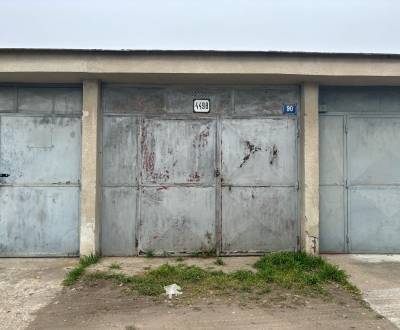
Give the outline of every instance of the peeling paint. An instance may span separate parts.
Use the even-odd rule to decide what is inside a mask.
[[[271,149],[270,164],[273,165],[274,161],[278,158],[278,154],[279,152],[276,145],[275,146],[275,143]]]
[[[200,176],[197,171],[189,175],[188,181],[191,182],[199,182],[200,180]]]
[[[242,162],[239,167],[241,168],[249,160],[251,155],[254,154],[259,151],[262,150],[260,146],[256,146],[250,142],[248,141],[246,141],[244,142],[247,149],[247,151],[242,161]]]

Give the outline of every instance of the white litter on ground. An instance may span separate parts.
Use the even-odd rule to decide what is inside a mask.
[[[174,283],[174,284],[169,285],[164,287],[166,294],[170,300],[171,298],[172,300],[173,295],[178,295],[182,294],[181,289],[182,291],[181,287]]]

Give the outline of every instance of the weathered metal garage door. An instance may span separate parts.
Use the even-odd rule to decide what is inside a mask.
[[[60,256],[75,255],[79,254],[79,196],[81,133],[81,123],[80,118],[82,103],[81,88],[34,88],[0,87],[0,252],[0,256],[32,256],[55,255]]]
[[[297,160],[296,143],[297,127],[295,118],[286,118],[272,119],[258,118],[256,119],[223,119],[222,124],[222,217],[222,240],[224,252],[254,252],[274,250],[288,250],[296,248],[297,226],[296,206],[297,192]]]
[[[281,114],[284,103],[293,104],[298,103],[298,92],[296,87],[241,88],[237,89],[218,87],[197,88],[106,86],[103,90],[104,127],[103,134],[103,191],[102,254],[107,255],[129,255],[151,252],[159,254],[221,251],[223,253],[249,253],[270,250],[295,249],[297,245],[297,126],[296,116]],[[193,100],[197,98],[210,100],[211,110],[209,114],[193,114]]]
[[[400,90],[379,88],[355,89],[326,90],[321,96],[324,107],[328,111],[332,97],[336,94],[335,108],[343,112],[322,115],[320,120],[321,156],[321,250],[327,252],[376,253],[400,253],[400,149],[395,146],[400,137],[400,116],[396,114],[400,107],[397,101],[400,94]],[[340,97],[347,101],[347,109],[354,114],[343,114],[344,110],[336,99]],[[355,114],[362,110],[363,114]]]
[[[364,116],[362,117],[349,117],[348,122],[348,139],[347,143],[348,153],[348,211],[349,221],[348,225],[349,251],[354,252],[378,252],[382,253],[393,252],[400,252],[400,148],[392,146],[400,139],[400,117],[382,117]]]

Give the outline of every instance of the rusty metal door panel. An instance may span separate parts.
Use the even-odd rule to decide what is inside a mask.
[[[222,252],[227,253],[241,252],[245,253],[297,249],[297,243],[297,149],[297,128],[295,118],[285,118],[273,119],[269,118],[249,119],[223,119],[221,125],[221,145],[222,167],[221,175],[222,185]]]
[[[252,86],[243,88],[235,89],[234,96],[235,94],[235,103],[234,110],[235,114],[244,115],[282,115],[282,108],[283,104],[297,104],[299,101],[299,88],[296,86],[270,86],[261,88]]]
[[[296,185],[297,181],[297,160],[296,141],[297,131],[296,120],[291,118],[285,118],[273,119],[270,118],[266,119],[222,119],[222,169],[221,173],[224,185],[247,185],[251,186],[264,185]]]
[[[0,256],[74,256],[79,254],[79,187],[0,187]]]
[[[297,190],[293,187],[274,187],[270,188],[258,187],[223,187],[222,192],[222,239],[223,245],[222,250],[225,252],[242,252],[249,253],[254,252],[284,250],[293,250],[297,248],[297,215],[296,210]]]
[[[105,256],[133,256],[136,252],[135,244],[136,230],[136,205],[137,191],[136,187],[125,187],[119,188],[104,187],[103,190],[102,212],[101,241],[101,253]]]
[[[211,251],[215,249],[215,187],[179,187],[143,187],[141,195],[139,244],[139,252],[153,251],[158,254],[162,254],[166,252],[187,253],[198,251]]]
[[[320,252],[339,253],[344,253],[346,250],[345,234],[346,236],[346,218],[345,197],[346,199],[345,191],[343,186],[325,185],[320,187]]]
[[[121,186],[128,185],[137,185],[137,136],[138,132],[137,119],[133,117],[116,117],[104,117],[103,128],[103,185]]]
[[[2,116],[0,120],[0,131],[1,135],[0,144],[0,167],[2,172],[10,174],[6,181],[7,184],[41,184],[47,183],[58,184],[77,184],[80,178],[81,138],[81,122],[79,118],[52,117],[24,117]]]
[[[349,181],[350,185],[360,185],[375,184],[379,185],[392,184],[400,184],[400,148],[396,145],[400,138],[400,117],[377,117],[365,116],[363,117],[350,117],[348,125]]]
[[[350,244],[349,249],[351,253],[400,253],[400,187],[369,187],[352,187],[349,191],[349,232]]]
[[[144,184],[176,184],[195,183],[209,185],[214,184],[214,175],[216,132],[216,125],[214,120],[203,119],[191,120],[165,120],[154,119],[150,120],[144,120],[142,131],[142,179]]]

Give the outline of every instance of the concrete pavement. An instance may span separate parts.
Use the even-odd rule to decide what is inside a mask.
[[[362,292],[364,298],[374,310],[388,319],[400,329],[400,255],[324,255],[328,260],[342,268],[350,275],[350,279]]]

